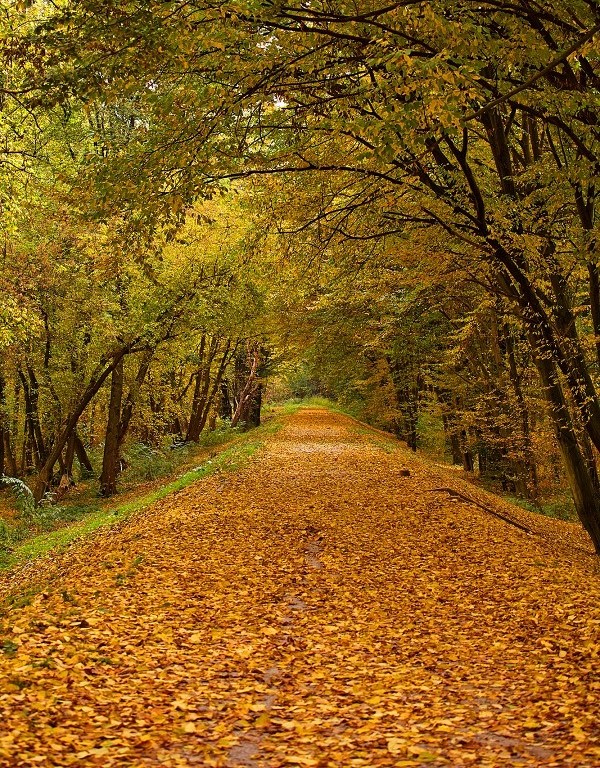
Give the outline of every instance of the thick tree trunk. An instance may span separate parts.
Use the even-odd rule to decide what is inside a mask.
[[[99,491],[100,495],[107,497],[113,495],[116,491],[116,484],[118,472],[119,444],[119,428],[121,417],[121,410],[124,380],[124,364],[122,358],[112,371],[110,397],[104,447],[103,460]]]
[[[556,437],[578,516],[591,538],[597,553],[600,554],[600,491],[579,444],[560,383],[556,367],[552,361],[536,354],[535,361],[545,394]]]

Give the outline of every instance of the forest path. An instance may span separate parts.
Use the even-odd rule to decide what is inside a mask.
[[[574,527],[513,510],[537,532],[533,536],[480,509],[432,489],[450,483],[443,471],[361,429],[350,419],[319,409],[304,409],[295,414],[244,469],[232,475],[216,475],[168,497],[145,512],[70,549],[58,574],[26,605],[11,608],[0,620],[0,766],[10,768],[37,766],[229,767],[470,766],[596,766],[600,764],[599,702],[600,579],[595,559],[581,550],[586,543]],[[559,533],[558,546],[544,537]]]

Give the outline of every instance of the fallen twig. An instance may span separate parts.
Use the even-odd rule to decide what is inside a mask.
[[[443,492],[447,493],[451,496],[462,500],[467,503],[471,504],[496,517],[531,535],[535,534],[530,528],[506,516],[455,490],[448,487],[441,487],[439,488],[428,489],[428,492]]]

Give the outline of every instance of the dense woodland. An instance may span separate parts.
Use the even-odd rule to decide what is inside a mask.
[[[427,448],[536,504],[569,487],[578,516],[600,552],[600,281],[596,208],[600,189],[600,5],[594,0],[455,0],[368,2],[175,1],[17,0],[4,3],[0,17],[0,221],[2,244],[0,324],[0,471],[31,486],[36,502],[61,499],[85,471],[97,478],[101,495],[116,493],[125,445],[190,442],[223,424],[245,428],[259,423],[262,396],[326,395],[403,439],[412,449]],[[93,466],[88,454],[101,447],[101,465]]]

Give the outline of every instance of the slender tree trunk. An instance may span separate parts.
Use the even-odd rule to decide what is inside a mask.
[[[140,362],[136,376],[127,396],[120,416],[118,442],[117,468],[118,469],[121,450],[128,432],[135,405],[137,404],[141,388],[147,376],[155,350],[151,349],[144,354]]]
[[[246,382],[239,396],[237,407],[232,417],[231,426],[234,427],[240,422],[248,424],[248,413],[252,398],[255,392],[257,385],[257,376],[256,374],[260,357],[258,345],[256,344],[247,352],[250,359],[249,371]]]
[[[107,424],[106,428],[102,470],[100,478],[100,495],[107,497],[113,495],[116,491],[116,483],[118,472],[119,434],[119,428],[121,416],[121,407],[123,394],[124,374],[124,363],[122,358],[112,371],[110,395]]]
[[[595,263],[589,263],[588,266],[589,281],[590,307],[595,340],[594,345],[596,353],[596,361],[600,366],[600,278],[598,268]]]
[[[29,381],[29,390],[31,405],[31,417],[33,434],[39,457],[40,462],[44,462],[47,452],[42,432],[39,411],[39,387],[38,382],[32,367],[28,363],[27,370]]]
[[[210,374],[212,365],[218,346],[218,340],[215,336],[211,342],[205,361],[201,358],[201,364],[196,373],[195,378],[195,384],[190,418],[187,431],[185,438],[186,442],[197,442],[204,425],[201,422],[210,386]],[[202,344],[202,350],[204,346],[205,338],[203,335]]]
[[[457,465],[461,465],[463,463],[463,459],[460,447],[460,440],[458,435],[455,431],[451,431],[449,435],[452,458],[453,464]]]
[[[259,382],[250,400],[248,412],[247,425],[253,428],[260,426],[261,422],[262,399],[263,393],[263,384]]]
[[[229,391],[229,385],[227,381],[222,381],[220,389],[220,394],[219,415],[224,420],[231,420],[233,416],[233,411]]]
[[[461,450],[462,462],[464,471],[474,472],[474,459],[473,454],[468,445],[468,438],[466,430],[461,430],[460,436]]]
[[[453,465],[462,465],[463,462],[459,436],[454,423],[454,413],[458,406],[458,401],[456,401],[454,411],[452,406],[453,398],[450,392],[441,388],[437,387],[434,390],[438,400],[442,407],[442,422],[447,446],[449,447]]]
[[[31,450],[35,467],[39,470],[42,466],[44,462],[45,452],[45,448],[37,412],[37,394],[26,377],[23,371],[19,369],[18,373],[22,383],[25,405],[25,428],[29,436],[29,446]]]
[[[14,477],[18,475],[18,470],[16,460],[13,452],[10,433],[8,429],[5,429],[3,435],[4,451],[5,467],[7,471],[7,474]]]
[[[231,340],[228,339],[220,361],[216,376],[211,390],[206,399],[204,407],[201,416],[199,426],[199,435],[205,427],[209,413],[214,403],[230,357]]]
[[[529,412],[523,391],[516,361],[513,339],[509,328],[505,325],[504,332],[509,368],[509,376],[519,411],[521,425],[523,449],[523,457],[522,462],[518,462],[516,467],[518,475],[524,478],[523,488],[518,488],[529,498],[536,498],[538,494],[538,477],[537,468],[531,435]]]
[[[4,376],[0,373],[0,485],[1,483],[1,479],[6,473],[6,445],[8,433],[5,394],[5,381]]]
[[[76,434],[74,430],[69,437],[66,445],[64,458],[60,454],[59,459],[61,470],[61,478],[55,493],[56,500],[62,499],[71,487],[75,484],[72,470],[75,451],[75,440]]]
[[[75,431],[74,442],[74,450],[80,465],[82,467],[89,473],[93,473],[93,467],[89,458],[86,451],[85,447],[78,434]]]
[[[73,466],[75,454],[75,445],[76,433],[74,430],[66,445],[64,462],[65,472],[72,485],[73,483]]]

